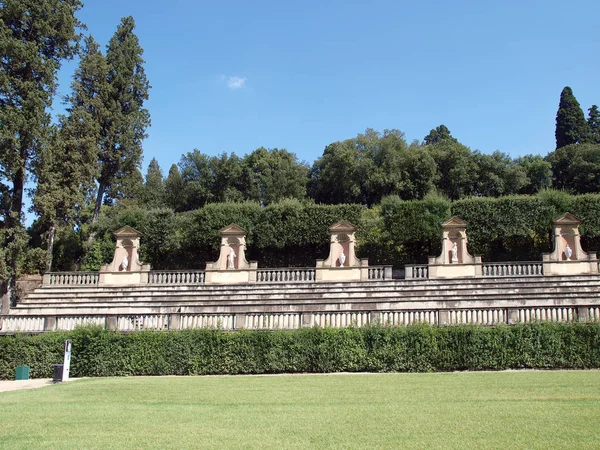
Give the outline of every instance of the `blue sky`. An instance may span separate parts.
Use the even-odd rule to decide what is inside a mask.
[[[380,130],[394,128],[404,131],[408,140],[421,139],[433,128],[444,123],[460,142],[485,153],[501,150],[514,157],[530,153],[545,155],[555,149],[554,128],[560,92],[565,85],[571,86],[585,113],[592,104],[600,104],[600,34],[597,30],[600,4],[597,0],[547,1],[360,1],[243,1],[211,2],[187,0],[88,0],[78,15],[95,39],[105,47],[122,17],[132,14],[144,53],[146,73],[152,87],[147,105],[153,121],[144,145],[144,170],[154,156],[165,173],[183,154],[196,148],[209,155],[232,151],[241,156],[261,146],[285,148],[311,164],[330,142],[351,138],[369,128]],[[61,69],[59,94],[67,94],[75,62]]]

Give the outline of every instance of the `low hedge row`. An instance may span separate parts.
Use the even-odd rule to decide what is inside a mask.
[[[53,364],[62,363],[64,339],[73,339],[73,351],[71,373],[74,377],[93,376],[166,375],[292,373],[297,372],[316,373],[345,371],[388,372],[421,372],[466,370],[541,369],[579,369],[600,368],[600,324],[567,324],[537,323],[511,326],[486,327],[468,326],[436,327],[421,325],[393,328],[377,326],[344,329],[312,328],[289,331],[247,331],[227,332],[216,330],[195,330],[176,332],[142,332],[126,334],[90,327],[80,328],[70,333],[50,333],[38,335],[20,334],[0,337],[0,379],[14,379],[16,365],[30,365],[32,377],[52,377]]]

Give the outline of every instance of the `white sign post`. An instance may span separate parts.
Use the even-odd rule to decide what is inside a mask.
[[[69,379],[71,357],[72,341],[70,340],[66,340],[65,343],[64,361],[63,366],[62,381],[68,381]]]

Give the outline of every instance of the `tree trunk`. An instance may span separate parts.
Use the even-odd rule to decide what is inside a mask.
[[[48,232],[47,249],[47,253],[46,272],[51,272],[52,268],[53,256],[53,247],[56,229],[54,225],[55,224],[52,224]]]
[[[100,182],[99,184],[97,196],[95,206],[92,222],[92,223],[96,223],[99,217],[100,212],[103,199],[103,197],[106,187],[104,183]]]
[[[13,279],[12,277],[7,280],[1,283],[0,284],[0,290],[1,306],[0,313],[4,315],[8,314],[10,310],[11,304],[11,299]]]
[[[103,199],[104,192],[106,188],[103,182],[100,182],[99,184],[97,196],[95,206],[94,212],[92,220],[92,224],[96,223],[99,217],[100,212]],[[95,232],[91,232],[88,238],[88,244],[91,244],[94,240],[95,236]]]

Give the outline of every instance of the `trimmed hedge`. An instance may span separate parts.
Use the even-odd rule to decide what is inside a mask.
[[[80,328],[70,333],[50,333],[37,335],[0,336],[0,379],[14,379],[16,365],[26,364],[31,366],[31,377],[52,377],[53,364],[62,363],[64,339],[70,338],[73,342],[71,376],[185,375],[230,374],[353,372],[422,372],[468,370],[541,369],[583,369],[600,368],[600,324],[578,324],[535,323],[510,326],[486,327],[468,326],[434,327],[425,325],[391,328],[378,326],[337,329],[316,327],[291,331],[247,331],[227,332],[216,330],[195,330],[175,332],[141,332],[125,334],[92,327]]]

